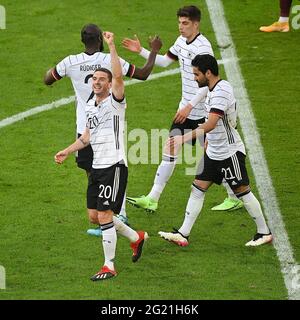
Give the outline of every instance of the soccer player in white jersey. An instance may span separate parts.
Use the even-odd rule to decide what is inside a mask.
[[[231,85],[226,81],[219,78],[218,65],[216,59],[210,55],[198,55],[192,61],[193,71],[195,79],[200,87],[208,86],[209,90],[205,101],[206,121],[193,131],[182,136],[171,137],[168,141],[168,146],[174,148],[179,148],[182,144],[191,139],[206,134],[207,144],[207,148],[204,155],[204,164],[198,168],[198,172],[192,185],[192,190],[187,204],[184,221],[181,227],[173,232],[158,232],[161,237],[180,246],[187,246],[190,233],[193,226],[202,208],[206,191],[214,183],[221,184],[223,178],[226,180],[238,198],[243,201],[245,208],[256,223],[257,231],[252,240],[246,243],[246,246],[258,246],[272,241],[272,235],[267,225],[259,202],[250,189],[248,176],[245,164],[246,153],[244,145],[236,128],[235,130],[237,118],[236,102]]]
[[[82,149],[90,144],[93,151],[93,163],[89,178],[87,193],[87,206],[89,215],[98,219],[102,232],[102,241],[105,260],[104,264],[99,272],[92,276],[91,280],[95,281],[108,279],[117,275],[114,264],[117,239],[117,235],[116,231],[129,239],[133,250],[132,261],[135,262],[140,258],[144,242],[148,236],[146,232],[142,231],[135,231],[113,215],[119,213],[123,201],[127,183],[128,170],[124,146],[124,129],[126,102],[124,94],[124,85],[121,64],[115,46],[113,33],[108,32],[104,32],[103,36],[110,50],[112,72],[105,68],[96,69],[92,77],[94,97],[89,100],[86,110],[86,128],[83,134],[71,145],[55,155],[55,161],[60,164],[72,153]]]
[[[76,55],[72,55],[68,56],[47,72],[44,80],[45,84],[50,85],[64,77],[69,77],[72,82],[76,97],[76,113],[77,135],[79,138],[85,130],[85,109],[86,103],[92,91],[91,80],[94,71],[99,68],[103,67],[111,70],[111,58],[109,53],[103,53],[103,40],[100,28],[96,25],[92,24],[87,24],[81,31],[81,40],[85,46],[85,51]],[[120,58],[122,70],[122,74],[131,77],[142,80],[146,80],[153,68],[156,54],[152,53],[162,46],[159,38],[155,37],[150,43],[152,51],[146,64],[141,69]],[[79,151],[76,156],[77,167],[86,170],[88,176],[92,166],[93,156],[92,148],[89,146]],[[127,222],[125,206],[125,198],[119,218]],[[88,234],[99,236],[102,230],[99,228],[87,230]],[[90,222],[97,223],[92,217],[89,217]]]
[[[192,59],[199,54],[208,54],[213,55],[213,51],[210,43],[199,31],[199,26],[201,18],[201,11],[195,6],[186,6],[177,11],[180,35],[177,39],[174,44],[164,56],[158,55],[154,64],[165,68],[175,61],[179,61],[182,81],[182,97],[176,114],[170,130],[170,136],[175,135],[183,135],[186,131],[196,129],[200,123],[205,122],[205,115],[203,106],[207,88],[203,88],[199,89],[197,84],[194,80],[191,63]],[[165,147],[163,153],[162,161],[157,170],[152,189],[148,195],[137,198],[127,197],[128,202],[136,206],[143,208],[149,211],[155,211],[158,206],[158,202],[161,195],[176,166],[177,154],[169,150]],[[227,190],[228,196],[222,204],[211,209],[213,210],[234,210],[242,207],[242,202],[237,199],[226,182],[224,184]],[[141,47],[139,40],[136,38],[135,40],[129,39],[123,39],[123,46],[131,51],[140,53],[144,58],[148,58],[149,51]],[[197,140],[193,140],[192,142],[193,146]]]

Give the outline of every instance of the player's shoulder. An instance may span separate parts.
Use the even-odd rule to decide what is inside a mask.
[[[179,35],[175,41],[174,44],[182,45],[186,44],[186,38],[181,35]]]
[[[101,63],[106,60],[109,61],[110,59],[110,55],[106,53],[98,52],[92,53],[94,54],[89,54],[85,52],[80,52],[82,53],[74,54],[70,55],[64,58],[63,60],[66,65],[71,66],[86,63],[93,62],[97,62]]]
[[[203,34],[199,33],[197,37],[194,39],[193,43],[196,47],[206,49],[207,51],[208,47],[210,49],[212,49],[211,43],[210,42]]]
[[[215,96],[227,98],[228,99],[233,96],[233,89],[230,83],[226,80],[221,79],[215,86],[212,91]]]

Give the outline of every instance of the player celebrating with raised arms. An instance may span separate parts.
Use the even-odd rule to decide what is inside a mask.
[[[86,24],[81,31],[81,40],[85,47],[85,51],[75,55],[69,55],[46,73],[44,81],[46,85],[51,85],[64,77],[70,77],[76,96],[76,113],[77,137],[80,137],[84,132],[86,124],[86,118],[85,111],[86,103],[92,91],[91,79],[93,74],[96,69],[102,67],[111,70],[111,58],[109,53],[102,53],[104,47],[102,33],[99,27],[94,24]],[[162,43],[158,37],[154,37],[150,42],[151,51],[148,59],[145,65],[141,69],[119,57],[122,69],[122,74],[128,77],[142,80],[146,80],[153,68],[156,55],[156,51],[160,50]],[[76,155],[76,161],[78,167],[85,170],[88,176],[92,167],[93,157],[93,152],[91,146],[90,145],[80,150]],[[125,208],[125,199],[119,217],[122,221],[127,222],[127,216]],[[101,235],[101,230],[98,226],[97,228],[88,230],[88,234],[99,236]],[[97,220],[95,221],[90,215],[89,219],[91,223],[97,224]]]
[[[87,206],[89,215],[98,220],[102,231],[102,242],[105,261],[103,266],[100,271],[90,279],[94,281],[108,279],[117,275],[114,264],[117,239],[116,231],[129,239],[131,243],[130,245],[133,251],[132,260],[134,263],[140,258],[144,242],[148,236],[146,232],[142,231],[135,231],[114,216],[114,214],[118,214],[121,208],[126,188],[128,172],[127,164],[124,145],[124,128],[126,101],[124,94],[124,85],[121,64],[115,46],[113,33],[108,32],[104,32],[103,37],[109,48],[110,52],[112,72],[105,68],[96,69],[92,77],[93,92],[87,104],[86,111],[86,128],[83,134],[71,145],[55,155],[55,159],[56,163],[61,164],[68,156],[68,155],[84,148],[90,144],[93,151],[93,162],[88,184],[87,195]]]

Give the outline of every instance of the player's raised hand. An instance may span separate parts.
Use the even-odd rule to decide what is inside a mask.
[[[162,42],[160,38],[158,38],[160,37],[156,35],[153,37],[149,37],[149,44],[153,52],[154,51],[158,53],[162,46]]]
[[[134,35],[134,39],[127,38],[123,39],[122,44],[124,48],[132,52],[140,53],[140,52],[142,49],[142,47],[138,38],[137,35]]]
[[[108,44],[106,45],[110,45],[114,44],[114,34],[112,32],[106,31],[104,32],[103,33],[103,37],[105,41]]]
[[[68,157],[68,153],[66,152],[64,151],[66,150],[61,150],[63,151],[59,151],[54,157],[55,162],[58,164],[62,164],[64,160]]]

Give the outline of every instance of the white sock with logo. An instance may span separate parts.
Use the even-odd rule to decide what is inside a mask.
[[[182,225],[178,231],[183,235],[187,237],[190,233],[193,226],[196,220],[202,209],[205,196],[205,192],[202,191],[197,187],[193,184],[189,199],[187,204],[184,221]]]
[[[268,234],[270,231],[266,223],[264,216],[262,212],[261,206],[259,202],[252,192],[249,192],[249,193],[245,195],[240,197],[244,204],[244,206],[250,215],[254,220],[256,224],[257,228],[257,232],[263,234]]]
[[[102,242],[105,261],[104,263],[109,269],[114,270],[114,263],[116,247],[117,240],[117,236],[115,227],[113,222],[112,222],[105,224],[101,224],[102,236]]]
[[[120,220],[115,216],[113,216],[113,221],[117,232],[131,241],[129,242],[136,242],[139,238],[139,237],[138,233]]]
[[[166,185],[166,184],[172,175],[176,165],[177,156],[172,156],[163,154],[163,159],[159,166],[157,170],[152,189],[148,195],[152,200],[158,201]]]

